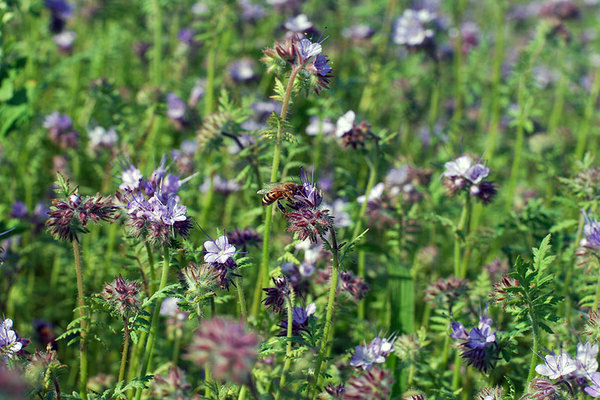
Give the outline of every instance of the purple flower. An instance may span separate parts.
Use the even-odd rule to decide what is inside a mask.
[[[474,164],[470,156],[464,155],[453,161],[447,162],[444,164],[446,169],[442,175],[444,177],[462,177],[474,184],[478,184],[483,179],[489,175],[489,168],[478,162]]]
[[[311,303],[305,307],[294,307],[292,315],[292,336],[299,336],[301,331],[308,332],[307,328],[308,326],[310,317],[314,315],[316,311],[316,307],[315,303]],[[281,330],[278,336],[287,336],[287,326],[288,328],[287,317],[280,323]]]
[[[455,321],[451,323],[452,334],[449,334],[450,337],[459,340],[465,340],[465,341],[469,339],[469,336],[463,324],[457,321]]]
[[[283,275],[276,277],[272,278],[275,287],[263,288],[263,290],[266,294],[262,302],[263,302],[266,308],[271,310],[276,313],[281,313],[284,309],[285,301],[288,297],[290,293],[290,290],[288,285],[288,281],[285,275]]]
[[[481,349],[496,341],[496,332],[492,332],[492,328],[491,326],[492,320],[488,318],[481,316],[480,318],[480,322],[477,328],[473,328],[469,334],[469,342],[468,347]]]
[[[77,38],[77,34],[74,31],[65,30],[53,36],[54,41],[61,51],[68,53],[71,51],[75,40]]]
[[[426,24],[432,21],[434,18],[433,14],[426,10],[414,11],[416,10],[407,9],[397,20],[394,27],[393,41],[397,44],[411,46],[418,46],[423,44],[427,40],[432,38],[434,34],[432,30],[426,28]]]
[[[213,240],[205,241],[204,246],[206,253],[204,256],[204,261],[208,263],[214,264],[216,263],[220,264],[224,264],[231,258],[232,258],[236,251],[235,247],[229,243],[227,236],[222,235],[214,241]]]
[[[296,50],[300,56],[301,60],[307,61],[314,57],[318,56],[322,51],[322,47],[320,43],[314,43],[308,39],[302,39],[296,43]]]
[[[600,223],[594,218],[589,217],[585,211],[586,210],[582,210],[583,215],[585,223],[583,230],[585,237],[581,245],[584,247],[590,247],[600,249]]]
[[[73,6],[64,0],[45,0],[45,5],[50,11],[54,15],[60,16],[61,18],[66,19],[72,17],[73,13]]]
[[[292,32],[303,33],[312,29],[313,25],[305,14],[299,14],[298,16],[288,19],[284,24],[284,28]]]
[[[319,75],[323,76],[327,76],[330,72],[331,74],[332,69],[326,56],[324,55],[317,55],[314,62],[314,66],[316,69]]]
[[[188,46],[190,46],[194,44],[194,39],[195,33],[192,29],[186,28],[179,30],[177,37],[179,41]]]
[[[26,206],[24,202],[20,201],[16,201],[12,206],[10,214],[10,217],[20,219],[27,217],[28,213],[27,207]]]
[[[188,105],[191,107],[195,107],[200,99],[204,96],[205,92],[205,82],[201,80],[196,82],[191,91],[188,100]]]
[[[172,119],[178,121],[183,121],[187,108],[185,102],[176,94],[171,92],[167,94],[167,116]]]
[[[265,8],[260,4],[254,3],[248,0],[240,0],[238,3],[242,10],[241,15],[243,20],[247,21],[252,22],[256,21],[264,17],[266,14]]]
[[[538,374],[549,377],[551,379],[557,379],[569,375],[577,370],[577,363],[571,358],[569,354],[565,352],[562,352],[558,355],[552,354],[545,356],[545,362],[536,366],[535,370]]]
[[[589,378],[592,384],[592,385],[587,387],[584,389],[586,393],[595,398],[600,398],[600,372],[593,372]]]
[[[327,136],[335,131],[335,126],[329,118],[321,119],[317,116],[312,116],[310,120],[310,124],[306,128],[306,134],[310,136],[317,136],[320,132],[323,136]]]
[[[237,82],[244,83],[250,82],[256,78],[256,75],[253,68],[254,62],[248,59],[244,58],[243,59],[237,60],[231,63],[228,69],[230,75],[233,80]]]
[[[6,319],[0,323],[0,360],[4,361],[8,358],[12,358],[14,354],[20,351],[23,346],[23,344],[19,341],[15,332],[12,328],[14,322],[10,319]]]
[[[358,40],[362,40],[370,38],[375,32],[373,28],[368,25],[364,24],[357,24],[344,29],[342,32],[342,36],[349,39]]]
[[[107,130],[100,126],[98,126],[88,131],[89,143],[90,148],[94,149],[102,147],[109,148],[113,147],[116,143],[118,139],[118,135],[114,126],[112,126]]]
[[[459,322],[453,322],[451,325],[452,333],[448,335],[453,338],[461,341],[460,346],[463,350],[460,356],[468,362],[466,363],[484,372],[492,368],[497,358],[499,348],[496,339],[496,332],[492,332],[491,319],[481,316],[478,326],[471,329],[468,334],[464,326]]]
[[[392,351],[394,346],[395,338],[392,336],[388,338],[383,337],[380,332],[380,335],[374,338],[368,345],[360,346],[356,346],[355,351],[350,361],[350,365],[364,370],[369,369],[376,363],[380,364],[385,362],[387,357]]]

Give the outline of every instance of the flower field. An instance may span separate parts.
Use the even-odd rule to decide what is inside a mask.
[[[223,0],[0,0],[0,229],[0,400],[154,400],[400,399],[405,400],[544,400],[600,398],[599,344],[600,340],[600,25],[600,0]]]

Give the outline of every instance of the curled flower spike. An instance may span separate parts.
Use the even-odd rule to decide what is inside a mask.
[[[348,400],[385,400],[389,399],[393,382],[394,380],[390,372],[377,367],[374,367],[369,370],[364,371],[358,376],[351,377],[346,384],[344,393],[342,398]]]
[[[140,309],[140,300],[138,296],[141,288],[141,284],[137,282],[127,282],[120,274],[113,283],[106,284],[100,295],[107,303],[108,306],[124,317],[128,317],[137,313]]]
[[[271,309],[274,313],[280,313],[284,310],[285,301],[290,294],[290,290],[289,285],[287,278],[283,275],[276,277],[272,278],[275,287],[263,288],[266,293],[266,297],[262,301],[267,309]]]

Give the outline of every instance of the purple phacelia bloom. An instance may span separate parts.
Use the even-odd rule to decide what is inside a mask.
[[[243,20],[250,22],[254,22],[262,18],[266,15],[266,11],[264,7],[260,4],[247,0],[240,0],[238,3],[241,9],[241,15]]]
[[[332,134],[335,130],[335,126],[329,118],[321,119],[317,116],[312,116],[309,124],[306,128],[306,134],[310,136],[315,136],[320,133],[325,136]]]
[[[387,357],[393,350],[395,338],[392,336],[388,338],[384,337],[381,334],[376,337],[367,345],[366,343],[362,346],[356,346],[354,353],[350,361],[350,365],[364,370],[369,369],[376,363],[380,364],[385,362]]]
[[[562,352],[558,355],[552,354],[545,356],[544,364],[540,364],[536,366],[535,370],[538,374],[549,377],[551,379],[557,379],[569,375],[577,370],[577,363],[570,356],[567,352]]]
[[[305,170],[302,168],[300,177],[301,183],[300,189],[294,196],[294,204],[292,208],[298,209],[302,208],[306,208],[315,209],[319,207],[322,201],[322,193],[313,182],[313,179],[309,177]]]
[[[370,38],[375,32],[373,28],[368,25],[364,24],[357,24],[344,29],[342,32],[342,36],[349,39],[358,40],[362,40]]]
[[[98,126],[88,131],[89,145],[91,149],[95,149],[103,147],[105,148],[109,148],[113,147],[116,143],[118,139],[118,135],[114,126],[111,126],[108,130],[100,126]]]
[[[595,398],[600,398],[600,372],[594,372],[589,376],[590,382],[591,380],[592,385],[587,387],[584,389],[586,393]]]
[[[255,80],[256,76],[253,68],[254,66],[254,62],[248,59],[242,58],[244,59],[237,60],[231,63],[228,69],[229,74],[234,81],[242,83],[246,83]]]
[[[299,336],[301,332],[308,332],[307,326],[308,327],[310,318],[316,313],[316,307],[315,303],[311,303],[305,307],[294,307],[292,314],[292,336]],[[287,317],[280,323],[281,330],[278,336],[287,336],[287,326],[288,328]]]
[[[59,16],[64,19],[67,19],[73,16],[73,6],[64,0],[45,0],[45,6],[49,9],[52,14]]]
[[[434,15],[427,10],[422,10],[418,11],[407,9],[397,20],[394,27],[393,41],[398,45],[417,46],[424,44],[426,40],[431,39],[434,35],[433,30],[426,28],[426,25],[434,19]]]
[[[194,45],[194,41],[195,33],[192,29],[186,28],[184,28],[179,31],[177,35],[178,40],[182,43],[188,46]]]
[[[298,16],[288,19],[284,24],[284,28],[291,32],[299,33],[303,33],[308,31],[312,29],[313,25],[305,14],[299,14]]]
[[[591,247],[596,249],[600,249],[600,223],[594,218],[588,216],[584,209],[582,212],[585,223],[583,228],[583,232],[586,237],[582,240],[581,247]]]
[[[4,319],[0,324],[0,360],[4,361],[8,358],[12,358],[14,354],[15,354],[21,350],[24,345],[19,341],[15,332],[12,328],[13,326],[13,321],[10,319]]]
[[[185,103],[177,94],[173,93],[167,93],[167,116],[172,119],[178,121],[183,121],[187,108]]]
[[[326,76],[332,72],[332,68],[329,64],[327,57],[324,55],[317,55],[314,62],[314,65],[316,69],[318,74],[322,76]]]
[[[43,127],[47,129],[51,134],[57,135],[68,130],[72,129],[72,122],[71,118],[67,115],[61,114],[57,111],[53,111],[53,112],[44,118]]]
[[[314,43],[308,39],[302,39],[296,43],[296,50],[300,58],[305,61],[309,61],[310,59],[319,55],[322,51],[322,47],[320,43]]]
[[[206,253],[204,256],[204,261],[211,264],[225,264],[229,259],[233,257],[236,252],[235,246],[231,245],[228,240],[227,236],[222,235],[214,241],[213,240],[205,241],[204,246]]]
[[[478,162],[474,163],[470,156],[465,155],[460,157],[453,161],[445,162],[445,169],[446,169],[442,175],[444,177],[462,177],[474,184],[478,184],[489,175],[489,168]]]
[[[471,365],[483,372],[486,372],[493,367],[498,355],[499,347],[496,338],[496,332],[491,329],[492,320],[481,315],[479,325],[471,329],[468,334],[463,325],[459,322],[453,322],[451,326],[452,332],[449,336],[453,338],[461,341],[460,346],[463,350],[461,357],[467,361],[467,364]]]
[[[26,206],[24,202],[20,201],[16,201],[12,206],[11,208],[10,217],[20,219],[26,218],[28,215],[28,211]]]
[[[195,107],[201,98],[204,97],[205,93],[205,82],[201,80],[196,82],[191,91],[188,100],[188,105],[191,107]]]

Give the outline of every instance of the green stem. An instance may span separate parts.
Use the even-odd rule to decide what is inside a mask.
[[[457,349],[455,356],[454,368],[452,384],[452,391],[454,391],[458,390],[460,383],[460,373],[462,361],[462,359],[460,355],[460,350]]]
[[[252,310],[252,316],[256,318],[258,316],[262,293],[262,288],[268,281],[269,246],[274,204],[270,204],[266,210],[265,225],[263,237],[263,248],[261,264],[260,265],[254,295],[254,300]],[[293,90],[296,76],[303,67],[297,66],[293,66],[287,85],[281,109],[280,118],[282,121],[286,120],[287,113]],[[280,123],[277,130],[276,141],[271,172],[270,181],[277,182],[283,135],[283,127]]]
[[[123,347],[121,360],[118,381],[116,382],[122,382],[125,377],[125,373],[127,361],[129,347],[130,337],[129,333],[127,317],[123,316],[124,330],[124,343]]]
[[[150,330],[146,347],[144,358],[140,372],[139,377],[141,379],[145,376],[150,366],[153,351],[157,334],[160,309],[162,302],[162,298],[159,298],[156,303],[152,316]],[[169,248],[167,244],[163,245],[164,255],[164,260],[161,278],[158,291],[163,290],[167,283],[168,277],[170,258]],[[137,388],[135,399],[140,400],[142,393],[142,388]]]
[[[291,363],[292,355],[291,356],[292,350],[293,314],[294,298],[294,291],[290,289],[290,294],[287,300],[287,336],[286,357],[284,365],[281,374],[279,386],[274,400],[279,400],[281,395],[281,391],[285,385],[286,375],[290,367]]]
[[[471,217],[472,207],[471,199],[469,191],[465,191],[465,204],[463,207],[461,215],[457,229],[457,234],[455,239],[454,254],[454,273],[456,277],[462,277],[466,276],[466,265],[464,271],[461,267],[461,247],[463,239],[462,239],[460,234],[466,238],[469,233],[470,217]]]
[[[539,353],[540,341],[540,334],[539,325],[536,317],[533,311],[530,299],[528,297],[529,309],[529,314],[532,328],[533,338],[532,351],[532,355],[528,377],[527,382],[531,381],[535,375],[535,368],[537,364],[537,358]],[[524,386],[527,387],[527,384]]]
[[[331,244],[333,255],[332,271],[330,285],[329,295],[323,334],[320,345],[319,353],[316,364],[312,387],[312,398],[316,398],[317,392],[317,388],[320,378],[322,365],[326,352],[329,335],[332,325],[332,321],[335,305],[338,282],[339,270],[339,263],[338,254],[339,250],[335,230],[331,228]]]
[[[245,297],[243,288],[242,283],[242,279],[243,278],[239,277],[236,280],[236,287],[238,296],[238,300],[240,308],[240,314],[243,320],[247,322],[247,310]]]
[[[563,297],[565,298],[564,307],[564,313],[565,323],[569,326],[570,317],[571,301],[571,297],[569,292],[571,288],[571,284],[574,268],[574,264],[577,262],[575,257],[573,257],[573,262],[569,263],[563,289]],[[579,244],[582,238],[584,221],[583,215],[580,215],[578,224],[578,228],[574,244]]]
[[[87,322],[85,309],[84,296],[83,275],[80,249],[78,241],[73,241],[73,247],[76,271],[76,275],[78,295],[77,299],[78,303],[81,333],[80,342],[80,395],[83,400],[87,400],[88,359],[86,338],[87,334]]]
[[[457,123],[462,119],[464,104],[463,92],[462,73],[463,58],[462,47],[461,24],[461,19],[465,4],[465,0],[458,0],[453,14],[455,27],[458,33],[455,39],[454,58],[454,76],[455,80],[454,85],[455,108],[453,117],[453,121]]]
[[[152,6],[154,17],[154,32],[153,55],[152,63],[153,81],[155,85],[160,87],[163,75],[162,71],[162,11],[160,5],[160,0],[152,0]]]
[[[597,100],[600,92],[600,68],[596,69],[593,83],[591,91],[587,101],[584,113],[584,117],[579,127],[577,135],[577,143],[575,153],[575,158],[578,160],[582,159],[587,142],[587,137],[593,117],[594,117]],[[592,144],[593,154],[595,154],[595,140]]]
[[[371,192],[376,180],[376,166],[368,157],[364,157],[369,168],[369,173],[365,195],[365,200],[361,205],[352,238],[354,240],[361,233],[362,225],[366,212],[368,204],[368,197]],[[359,277],[365,278],[366,253],[362,248],[359,252],[358,267],[357,273]],[[358,318],[362,320],[364,319],[366,306],[366,302],[364,299],[359,303],[358,310]]]

